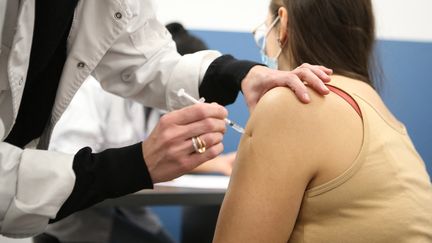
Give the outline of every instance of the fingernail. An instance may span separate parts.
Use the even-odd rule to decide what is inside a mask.
[[[325,85],[323,84],[321,85],[323,90],[328,91],[329,91],[328,87]]]
[[[304,100],[308,102],[310,101],[310,98],[309,93],[308,95],[307,93],[303,95]]]

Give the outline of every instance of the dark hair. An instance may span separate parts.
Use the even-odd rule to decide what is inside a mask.
[[[208,48],[207,46],[202,40],[195,36],[190,34],[180,23],[174,22],[173,23],[167,24],[166,27],[171,34],[173,39],[174,40],[176,44],[177,50],[181,55],[192,53],[203,50],[207,50]]]
[[[375,26],[372,5],[370,0],[272,0],[270,6],[270,11],[277,16],[280,7],[285,7],[288,12],[288,23],[289,27],[287,48],[291,66],[295,67],[305,63],[323,65],[333,69],[335,74],[338,74],[361,80],[374,86],[372,79],[373,71],[371,67],[374,60],[372,56],[375,40]]]

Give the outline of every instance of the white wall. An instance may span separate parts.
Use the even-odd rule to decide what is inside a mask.
[[[431,13],[432,9],[432,0],[373,0],[377,22],[377,28],[378,36],[383,39],[400,40],[406,40],[423,41],[432,42],[432,17]]]
[[[235,31],[247,32],[251,30],[256,26],[264,21],[266,15],[266,11],[268,7],[268,0],[188,0],[181,0],[177,1],[169,0],[154,0],[156,6],[158,18],[164,23],[172,21],[178,21],[185,25],[188,28],[204,30],[212,30]]]
[[[220,0],[216,1],[204,0],[183,0],[179,1],[167,0],[154,0],[157,10],[159,18],[163,23],[167,23],[171,21],[178,21],[183,23],[187,28],[205,30],[235,31],[244,32],[248,32],[263,21],[268,7],[269,0]],[[422,41],[432,41],[432,7],[432,0],[373,0],[377,22],[377,34],[380,39]]]

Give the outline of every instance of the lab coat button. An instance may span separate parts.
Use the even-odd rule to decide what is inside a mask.
[[[85,67],[85,63],[83,62],[79,62],[77,65],[77,67],[81,69]]]
[[[121,19],[122,17],[122,13],[120,12],[116,12],[115,15],[116,20],[117,19]]]

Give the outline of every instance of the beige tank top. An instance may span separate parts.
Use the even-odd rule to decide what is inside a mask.
[[[293,243],[297,242],[316,243],[320,242],[333,243],[343,242],[356,243],[388,242],[393,243],[416,242],[414,243],[432,242],[432,186],[423,161],[416,151],[403,125],[395,125],[382,116],[377,109],[360,96],[354,93],[349,93],[358,104],[363,116],[364,135],[361,150],[350,168],[336,178],[322,185],[312,188],[305,192],[300,211],[289,242]]]

